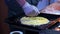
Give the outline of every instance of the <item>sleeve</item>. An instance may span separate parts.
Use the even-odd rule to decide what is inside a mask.
[[[50,4],[51,4],[58,1],[59,0],[50,0]]]
[[[42,0],[38,2],[37,8],[40,10],[44,9],[45,7],[49,5],[49,1],[47,0]]]
[[[38,2],[43,0],[26,0],[27,2],[33,5],[37,6]]]

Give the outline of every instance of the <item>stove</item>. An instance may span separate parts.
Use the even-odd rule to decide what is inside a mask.
[[[55,27],[58,27],[58,25],[60,25],[60,23],[57,23],[50,27],[50,28],[46,29],[43,28],[44,26],[48,26],[48,24],[44,24],[43,27],[41,27],[42,25],[39,25],[39,26],[35,26],[34,28],[33,26],[27,26],[27,25],[23,25],[23,24],[21,24],[21,22],[19,21],[20,18],[19,17],[10,17],[6,20],[6,23],[8,23],[10,25],[11,31],[20,31],[23,32],[23,34],[44,34],[44,33],[49,34],[50,31],[50,34],[51,34],[51,31],[52,33],[54,32],[56,34],[55,32],[57,32],[57,31],[53,30]],[[44,17],[50,20],[51,21],[57,18],[60,17],[59,15],[43,14],[41,13],[40,15],[37,15],[42,17]],[[59,33],[59,32],[58,32]]]

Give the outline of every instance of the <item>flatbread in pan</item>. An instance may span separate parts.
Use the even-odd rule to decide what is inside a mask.
[[[46,24],[50,21],[46,18],[42,17],[23,17],[20,19],[21,23],[21,24],[28,25],[32,25],[34,26],[39,25]]]

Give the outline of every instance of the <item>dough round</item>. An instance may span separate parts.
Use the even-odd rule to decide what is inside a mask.
[[[42,17],[23,17],[20,19],[21,23],[21,24],[28,25],[34,25],[32,26],[39,25],[46,24],[50,21],[46,18]]]
[[[51,14],[56,15],[60,15],[60,3],[54,2],[56,3],[53,3],[48,6],[44,9],[45,11],[43,13]]]

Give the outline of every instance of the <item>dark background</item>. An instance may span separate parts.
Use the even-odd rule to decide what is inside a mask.
[[[4,21],[8,14],[7,10],[8,12],[8,9],[6,5],[4,0],[0,0],[0,34],[9,34],[9,30],[10,32],[8,24],[4,24],[6,23]]]

